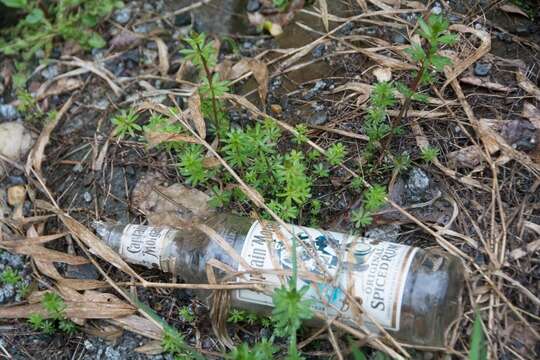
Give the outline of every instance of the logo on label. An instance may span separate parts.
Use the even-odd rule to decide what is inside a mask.
[[[132,262],[150,267],[155,265],[160,266],[160,258],[163,245],[163,240],[168,233],[167,229],[137,225],[130,225],[125,228],[122,236],[121,249],[121,254],[127,258]]]
[[[307,279],[299,279],[299,288],[309,284],[310,288],[305,296],[316,300],[313,309],[320,310],[326,309],[321,299],[337,308],[344,308],[346,296],[344,289],[353,288],[353,296],[362,298],[365,310],[383,326],[392,330],[398,330],[401,311],[401,304],[405,282],[412,258],[416,249],[402,245],[383,242],[373,243],[366,239],[360,239],[355,243],[349,242],[346,235],[333,232],[324,232],[314,229],[290,225],[297,238],[297,259],[303,268],[317,275],[329,274],[336,276],[341,257],[349,263],[351,271],[346,271],[347,267],[342,267],[337,279],[338,286],[317,282]],[[284,269],[292,269],[290,253],[284,241],[286,236],[288,244],[292,244],[292,234],[277,224],[255,222],[247,235],[241,254],[254,268],[271,269],[275,267],[270,254],[274,254],[278,263]],[[267,295],[248,290],[239,290],[236,294],[239,300],[271,306],[273,300]],[[267,274],[261,279],[279,286],[280,281],[276,275]],[[244,270],[240,265],[238,270]],[[321,272],[320,265],[324,267]]]

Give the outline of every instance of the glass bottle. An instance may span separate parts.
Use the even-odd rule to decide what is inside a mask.
[[[354,296],[362,299],[364,309],[397,339],[406,343],[424,346],[444,346],[445,333],[459,315],[461,296],[464,283],[464,270],[460,259],[441,251],[420,249],[398,244],[353,237],[338,233],[291,225],[294,233],[301,242],[310,242],[308,247],[317,251],[318,263],[298,244],[297,258],[304,268],[321,276],[321,261],[330,275],[340,274],[338,278],[342,289],[353,289]],[[179,230],[162,227],[151,227],[140,225],[119,225],[104,223],[96,223],[97,232],[105,242],[128,262],[177,274],[188,283],[206,283],[206,265],[209,260],[216,259],[237,270],[246,270],[204,232],[194,227]],[[291,234],[275,223],[255,221],[249,218],[226,213],[209,216],[204,223],[220,235],[253,268],[273,269],[271,257],[277,258],[282,268],[290,268],[289,254],[282,239],[283,234],[291,239]],[[232,291],[232,306],[262,312],[270,312],[272,303],[270,296],[245,289]],[[311,290],[305,295],[318,300],[322,294],[329,303],[338,306],[344,295],[338,288],[311,282]],[[273,282],[279,287],[279,279],[272,275],[264,275],[266,282]],[[310,284],[309,280],[302,279],[298,285]],[[323,305],[319,301],[313,308],[318,309]]]

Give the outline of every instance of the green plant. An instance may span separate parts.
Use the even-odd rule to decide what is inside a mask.
[[[209,100],[211,105],[213,123],[216,129],[217,133],[225,133],[224,124],[222,105],[218,98],[222,96],[229,91],[229,81],[221,80],[219,74],[211,70],[217,65],[217,49],[213,41],[207,41],[204,33],[198,34],[192,33],[191,37],[184,40],[189,44],[190,48],[179,50],[183,54],[186,60],[191,61],[204,75],[201,85],[199,89],[199,93],[204,102]],[[202,113],[206,112],[203,106]]]
[[[380,141],[391,133],[391,127],[387,120],[387,112],[389,107],[393,106],[396,102],[394,95],[394,89],[391,83],[385,82],[380,82],[374,85],[370,98],[370,106],[365,117],[364,130],[368,138],[368,143],[364,154],[367,160],[371,159],[375,153],[375,151],[381,147]]]
[[[275,352],[277,352],[277,348],[273,345],[271,340],[263,339],[258,342],[252,347],[245,343],[242,344],[236,347],[228,354],[227,354],[226,358],[232,360],[272,360]]]
[[[336,142],[338,143],[333,143],[326,151],[326,157],[330,164],[334,165],[338,165],[342,163],[345,157],[346,153],[345,147],[342,143]]]
[[[387,196],[386,190],[382,185],[375,184],[366,191],[364,193],[364,201],[362,205],[359,209],[354,210],[351,215],[351,219],[356,228],[360,229],[364,228],[372,223],[372,214],[378,209],[384,205],[385,201],[385,197]]]
[[[132,109],[128,110],[130,111],[122,110],[121,113],[112,118],[111,121],[115,126],[114,134],[120,139],[123,139],[126,135],[130,135],[132,137],[136,137],[136,132],[144,130],[141,126],[137,123],[139,115]]]
[[[236,323],[244,322],[246,319],[247,313],[243,310],[236,309],[232,309],[229,313],[228,319],[227,320],[228,322],[238,324]]]
[[[469,356],[469,360],[487,360],[487,349],[484,332],[482,326],[482,321],[479,313],[477,311],[475,318],[473,326],[473,330],[471,336]]]
[[[395,156],[393,160],[394,164],[394,169],[399,173],[400,173],[409,169],[411,165],[411,160],[409,155],[405,153],[400,155]]]
[[[184,322],[189,323],[194,323],[196,319],[195,315],[194,315],[189,306],[183,306],[179,309],[178,313]]]
[[[170,353],[174,355],[178,355],[183,353],[185,345],[185,341],[183,335],[173,329],[165,329],[164,334],[162,341],[162,347],[164,351]]]
[[[42,307],[46,310],[51,319],[46,319],[40,314],[31,314],[29,317],[28,322],[33,329],[49,335],[54,333],[58,329],[68,334],[74,334],[77,330],[77,325],[65,317],[65,312],[66,306],[62,298],[54,292],[46,292],[43,296],[41,303]]]
[[[272,0],[273,5],[279,10],[282,11],[286,10],[289,5],[289,0]]]
[[[431,162],[437,158],[439,154],[439,149],[431,147],[421,148],[421,157],[424,161],[429,162]]]
[[[297,240],[295,235],[292,239],[291,260],[292,274],[286,287],[283,285],[279,288],[275,288],[272,298],[274,307],[272,311],[272,320],[274,324],[274,329],[277,336],[289,336],[289,346],[287,359],[291,360],[296,359],[301,359],[297,347],[297,331],[300,327],[303,320],[309,319],[314,315],[311,306],[314,300],[308,299],[304,299],[304,296],[309,289],[308,285],[303,286],[300,290],[297,286],[298,271],[297,266]]]
[[[22,278],[18,273],[15,269],[14,271],[10,266],[7,266],[0,275],[0,280],[3,284],[16,285],[22,280]]]
[[[403,117],[406,117],[407,112],[413,100],[425,101],[425,96],[416,93],[421,85],[432,83],[433,79],[432,72],[443,72],[445,65],[451,65],[451,59],[437,53],[444,45],[454,45],[457,41],[457,35],[448,33],[449,22],[441,15],[430,15],[426,22],[421,16],[418,19],[419,30],[417,32],[424,40],[424,44],[414,43],[411,47],[406,50],[414,61],[416,62],[420,69],[417,73],[410,87],[399,83],[398,89],[405,97],[405,101],[398,115],[392,123],[393,128],[397,127]]]
[[[196,144],[191,144],[187,146],[179,156],[179,165],[180,173],[185,177],[187,182],[193,186],[206,182],[210,176],[210,172],[204,166],[203,161],[204,157],[203,152],[203,146]]]
[[[45,2],[38,0],[0,0],[5,5],[9,7],[19,9],[21,13],[26,14],[15,26],[2,31],[4,36],[0,37],[0,51],[6,55],[14,55],[21,54],[26,61],[36,54],[39,50],[43,50],[46,58],[51,53],[55,39],[60,38],[77,42],[84,48],[100,48],[106,45],[105,40],[93,29],[102,21],[116,8],[122,8],[123,2],[115,0],[64,0]]]

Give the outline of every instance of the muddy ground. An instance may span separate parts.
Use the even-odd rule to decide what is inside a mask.
[[[110,119],[119,110],[134,106],[143,96],[170,105],[173,99],[183,106],[182,83],[173,80],[183,60],[177,51],[181,37],[193,30],[235,40],[235,49],[222,40],[219,59],[237,61],[242,57],[261,57],[270,67],[267,102],[261,105],[255,79],[239,80],[231,90],[255,103],[261,110],[289,124],[307,123],[310,127],[309,139],[324,148],[339,140],[350,148],[348,163],[356,165],[365,142],[354,135],[363,135],[362,119],[365,109],[358,105],[355,92],[335,90],[353,80],[371,84],[375,81],[372,70],[380,65],[353,47],[408,45],[407,29],[360,22],[343,23],[363,11],[356,1],[328,1],[329,11],[338,21],[330,21],[330,29],[343,24],[342,28],[312,48],[292,66],[284,67],[278,57],[290,49],[299,48],[321,38],[326,32],[315,7],[308,6],[275,38],[249,24],[245,9],[252,0],[211,1],[181,15],[162,17],[198,2],[182,1],[130,2],[99,28],[109,42],[125,27],[143,35],[159,28],[168,46],[170,67],[167,77],[159,74],[156,43],[147,39],[128,49],[105,49],[77,55],[82,59],[99,63],[112,73],[121,90],[117,95],[103,79],[91,73],[78,76],[84,85],[72,93],[63,93],[46,98],[41,106],[59,109],[71,96],[73,103],[50,135],[41,177],[60,208],[88,227],[95,220],[129,223],[144,222],[144,217],[132,204],[131,191],[145,174],[158,173],[170,184],[184,182],[170,153],[153,148],[136,139],[115,140]],[[455,329],[447,352],[412,350],[412,359],[463,358],[467,353],[475,307],[481,307],[493,351],[499,359],[534,359],[540,356],[539,342],[531,329],[540,330],[538,247],[526,246],[538,241],[540,222],[539,169],[540,165],[539,128],[533,128],[522,112],[526,102],[540,108],[540,97],[519,86],[515,73],[521,70],[536,87],[540,81],[540,22],[534,2],[527,3],[530,18],[498,9],[494,1],[450,1],[428,5],[444,12],[453,24],[462,24],[490,35],[491,50],[460,74],[508,87],[503,90],[461,82],[465,97],[477,119],[492,119],[495,128],[514,152],[528,155],[529,164],[510,151],[493,152],[490,163],[477,162],[474,155],[466,154],[456,160],[455,153],[482,140],[482,133],[472,127],[469,118],[450,86],[441,91],[441,98],[455,101],[452,105],[439,107],[443,116],[415,118],[430,145],[439,149],[441,166],[420,161],[419,134],[409,126],[389,145],[397,155],[406,152],[413,158],[412,170],[399,175],[388,172],[374,175],[370,180],[388,184],[392,177],[391,197],[404,206],[432,199],[435,192],[450,200],[413,211],[415,216],[437,229],[453,218],[452,232],[441,233],[468,257],[470,267],[464,303],[464,313]],[[95,321],[73,335],[43,335],[32,330],[23,320],[0,319],[0,357],[3,349],[14,359],[158,359],[170,357],[134,352],[150,339]],[[137,297],[185,335],[186,340],[209,358],[218,358],[224,351],[211,328],[207,308],[188,290],[150,289],[136,288]],[[312,193],[324,204],[319,224],[322,228],[350,231],[350,211],[356,208],[361,197],[347,185],[350,179],[344,169],[334,168],[330,180],[315,182]],[[366,235],[423,247],[439,246],[438,241],[399,213],[393,217],[380,215]],[[35,205],[35,199],[47,199],[36,177],[12,166],[7,174],[0,175],[0,195],[10,187],[25,183],[31,189],[23,208],[25,217],[38,216],[44,211]],[[3,252],[0,258],[0,265],[16,267],[33,290],[42,290],[54,283],[37,271],[30,258]],[[228,333],[236,343],[267,337],[269,330],[259,325],[229,324]],[[336,358],[336,352],[324,334],[319,336],[302,349],[307,359]],[[506,241],[503,272],[510,280],[493,275],[497,269],[482,245],[475,249],[472,244],[498,242]],[[61,62],[40,67],[28,82],[28,88],[36,88],[50,77],[72,69]],[[69,278],[102,279],[93,266],[80,267],[58,263],[55,268]],[[254,115],[232,103],[227,110],[231,122],[240,127],[254,122]],[[2,307],[27,302],[15,291],[3,289]],[[150,281],[170,281],[163,273],[135,266],[140,275]],[[129,277],[100,259],[103,270],[117,282],[129,281]],[[42,234],[57,234],[64,227],[53,217],[43,224]],[[181,307],[188,306],[197,320],[188,323],[176,315]],[[71,246],[66,239],[57,241],[50,247],[65,252]],[[232,204],[229,210],[249,214],[250,206]],[[37,135],[42,132],[43,123],[24,122]],[[476,269],[481,269],[496,285],[495,292]],[[343,353],[349,356],[346,335],[339,340]],[[8,88],[3,93],[3,104],[15,100]],[[392,68],[393,75],[407,81],[409,74]],[[315,330],[303,329],[300,341],[310,338]],[[301,214],[297,223],[308,225],[308,214]],[[414,15],[403,15],[403,20],[414,23]],[[434,109],[418,105],[414,110]],[[73,252],[85,256],[76,245]],[[526,319],[525,323],[516,316],[516,312]],[[466,46],[477,46],[472,39]],[[13,210],[6,206],[6,217]]]

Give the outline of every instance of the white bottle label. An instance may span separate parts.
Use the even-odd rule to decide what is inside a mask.
[[[349,315],[351,310],[343,309],[346,297],[342,290],[350,289],[354,296],[362,299],[362,306],[367,313],[386,329],[398,331],[400,327],[401,305],[406,280],[412,260],[417,249],[408,246],[386,242],[377,242],[371,239],[356,238],[354,242],[355,257],[346,245],[352,243],[354,237],[339,233],[323,231],[305,227],[290,225],[297,237],[302,241],[311,243],[318,254],[318,261],[325,267],[325,271],[333,276],[340,270],[337,280],[339,288],[299,278],[298,287],[311,286],[306,296],[315,300],[314,309],[321,311],[325,308],[321,300],[321,296],[330,307],[326,309],[332,311],[332,307],[339,309]],[[291,269],[290,255],[280,238],[284,235],[292,245],[292,235],[278,224],[267,222],[263,225],[257,221],[252,226],[246,238],[241,255],[254,269],[275,269],[274,261],[281,269]],[[318,275],[322,275],[314,258],[301,244],[297,244],[297,256],[299,267]],[[272,306],[271,296],[249,290],[239,290],[235,293],[237,300],[264,305]],[[264,282],[274,284],[277,288],[281,284],[277,275],[263,274]],[[352,272],[343,266],[345,262],[352,263]],[[239,271],[247,270],[240,265]],[[342,264],[339,270],[340,257]]]
[[[124,229],[121,240],[120,251],[120,255],[133,263],[139,264],[150,268],[155,267],[161,268],[161,262],[162,250],[166,241],[167,236],[171,230],[165,228],[151,227],[140,225],[127,225]]]

